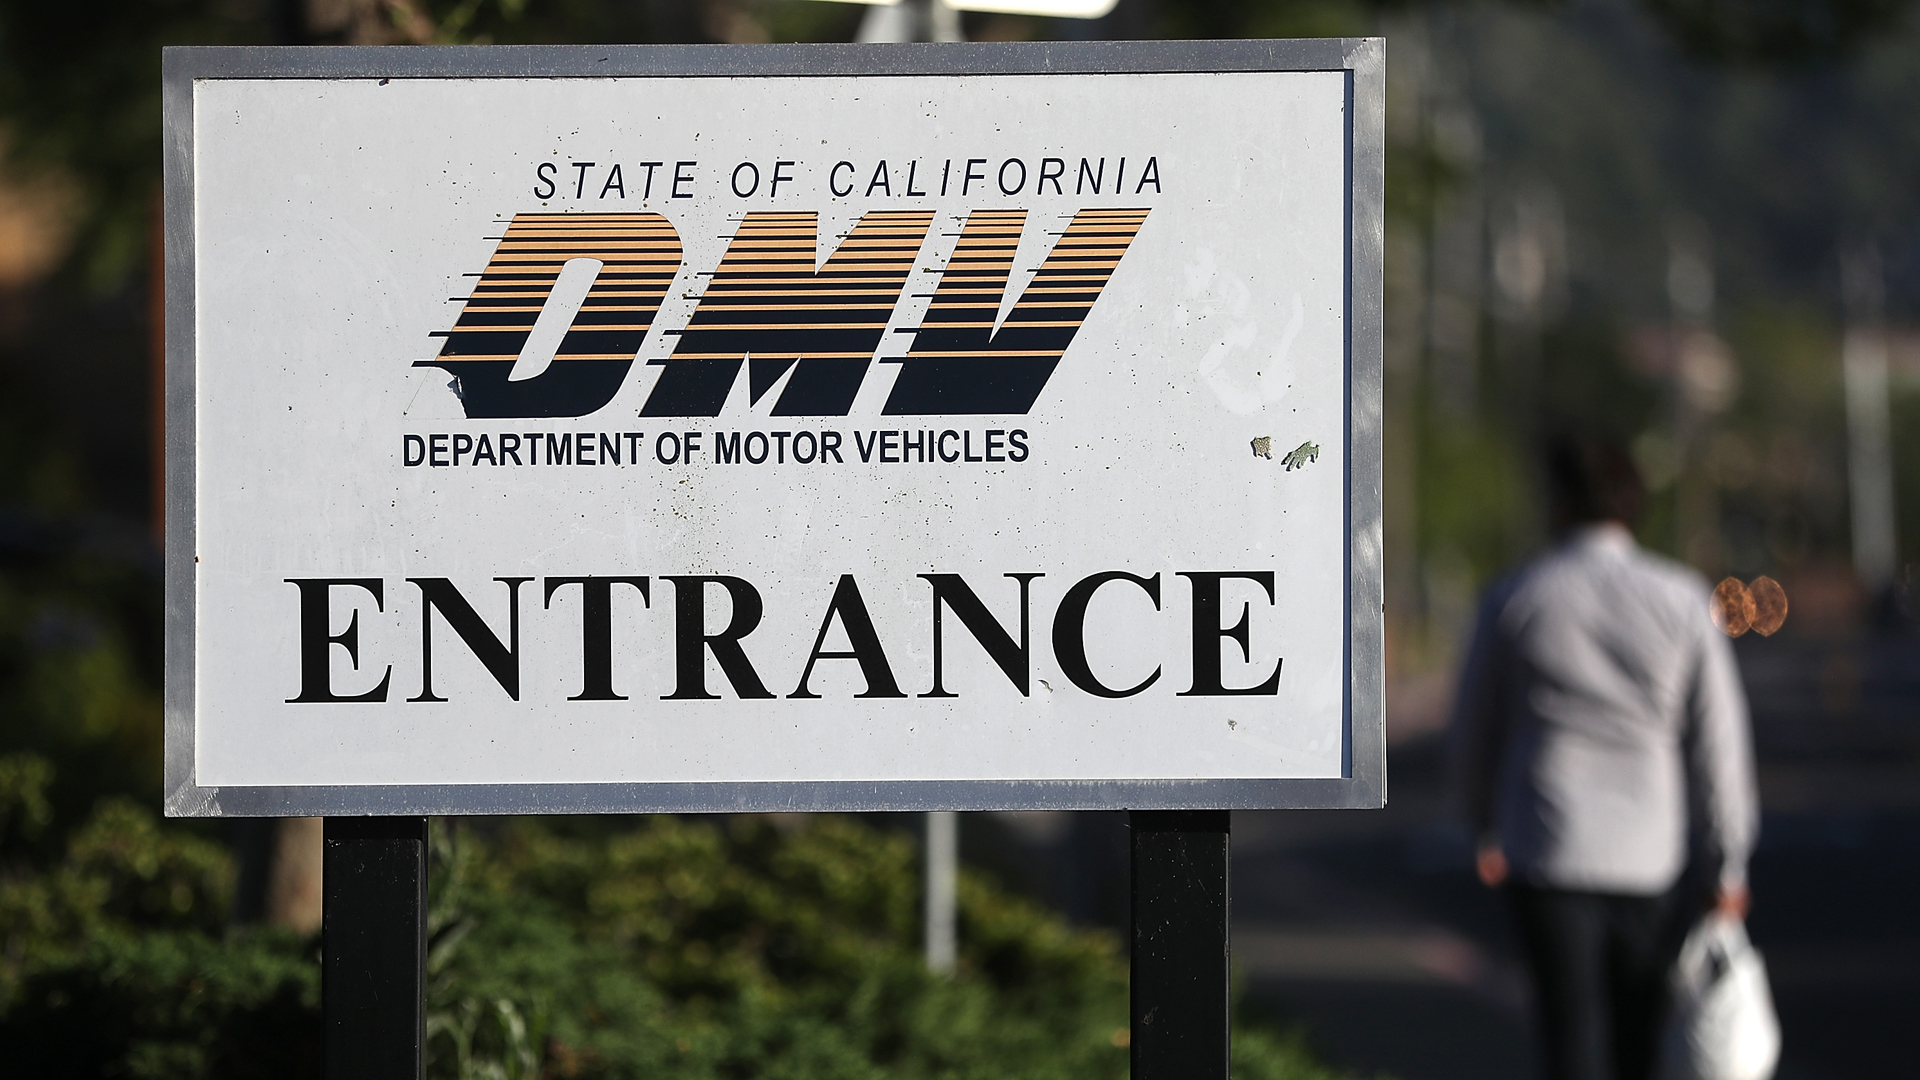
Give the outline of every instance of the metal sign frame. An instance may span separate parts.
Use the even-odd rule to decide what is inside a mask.
[[[172,816],[263,816],[915,810],[1375,808],[1385,803],[1382,475],[1382,309],[1385,47],[1381,38],[1320,40],[879,45],[389,47],[175,47],[164,50],[166,399],[165,807]],[[195,85],[200,80],[989,75],[1250,72],[1344,72],[1347,86],[1346,445],[1345,761],[1342,777],[1297,779],[828,781],[237,787],[200,786],[195,773],[196,506]]]

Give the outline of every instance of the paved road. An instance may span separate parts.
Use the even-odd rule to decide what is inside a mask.
[[[1422,790],[1432,747],[1415,745],[1399,753],[1395,805],[1366,833],[1312,820],[1315,815],[1243,815],[1236,821],[1235,952],[1258,997],[1278,1014],[1298,1019],[1328,1056],[1360,1070],[1383,1070],[1407,1080],[1525,1077],[1531,1074],[1524,977],[1497,898],[1477,886],[1464,866],[1465,844],[1428,815]],[[1920,1001],[1920,810],[1832,804],[1769,814],[1752,871],[1756,905],[1750,931],[1768,959],[1786,1040],[1779,1080],[1833,1080],[1914,1075],[1912,1025]]]
[[[1466,840],[1451,823],[1443,797],[1439,737],[1430,731],[1397,740],[1390,750],[1391,804],[1385,811],[1240,813],[1234,819],[1234,948],[1237,971],[1249,981],[1250,1007],[1301,1025],[1326,1056],[1361,1073],[1383,1071],[1404,1080],[1519,1080],[1532,1075],[1524,978],[1499,900],[1471,879]],[[1755,715],[1766,817],[1752,872],[1756,903],[1750,931],[1768,959],[1786,1041],[1778,1080],[1866,1080],[1916,1074],[1911,1027],[1920,1015],[1920,638],[1885,636],[1851,639],[1742,641],[1740,651]],[[967,853],[997,866],[1084,921],[1125,926],[1125,831],[1120,815],[997,815],[971,829]]]

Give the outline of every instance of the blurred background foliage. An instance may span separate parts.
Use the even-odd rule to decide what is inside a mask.
[[[1920,37],[1912,0],[1127,0],[1097,24],[967,14],[972,40],[1384,34],[1388,37],[1387,458],[1390,721],[1399,732],[1438,726],[1462,625],[1481,586],[1545,539],[1533,448],[1567,429],[1628,441],[1654,488],[1642,540],[1711,574],[1774,575],[1793,597],[1792,633],[1847,637],[1879,613],[1909,611],[1920,526],[1920,184]],[[182,43],[677,42],[850,40],[862,7],[798,0],[0,0],[0,1022],[9,1045],[76,1047],[95,1056],[57,1070],[70,1075],[228,1075],[312,1072],[316,994],[311,910],[268,904],[276,832],[158,819],[161,679],[155,376],[160,45]],[[1123,1069],[1124,967],[1110,940],[1077,932],[978,877],[963,892],[965,967],[953,983],[926,978],[917,963],[911,845],[901,832],[837,819],[791,830],[768,820],[469,823],[436,831],[434,1053],[438,1075],[921,1075],[1105,1075]],[[1862,398],[1842,356],[1869,337],[1881,346],[1880,406],[1890,418],[1891,556],[1874,555],[1859,526]],[[1245,1075],[1313,1075],[1298,1046],[1257,1033],[1241,1040]]]
[[[427,1074],[437,1080],[520,1080],[533,1077],[789,1078],[1119,1078],[1127,1075],[1126,964],[1111,933],[1068,928],[1058,916],[971,874],[961,880],[959,965],[951,977],[929,973],[919,947],[917,846],[909,834],[843,817],[437,820],[432,831]],[[0,884],[0,1039],[20,1076],[187,1077],[319,1076],[318,940],[277,927],[231,925],[234,867],[225,847],[162,823],[135,802],[110,798],[69,835],[65,856],[33,873],[14,864]],[[1293,1036],[1243,1022],[1234,1039],[1234,1072],[1251,1080],[1336,1080]],[[45,761],[15,754],[0,761],[0,805],[8,830],[45,828]]]

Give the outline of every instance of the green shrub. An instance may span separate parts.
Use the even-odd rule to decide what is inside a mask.
[[[319,983],[315,944],[269,930],[225,933],[234,870],[224,849],[177,827],[163,825],[152,813],[129,801],[109,799],[69,837],[65,860],[38,872],[17,864],[0,875],[0,1040],[11,1076],[206,1078],[318,1075]],[[0,768],[0,806],[32,806],[32,784],[45,785],[50,769],[22,766],[17,754],[10,768]]]
[[[962,888],[961,968],[952,980],[928,974],[918,952],[917,853],[910,838],[828,816],[787,832],[756,816],[717,821],[660,817],[605,831],[527,819],[503,823],[492,836],[472,827],[437,831],[430,1008],[434,1075],[516,1074],[534,1032],[543,1033],[550,1075],[603,1077],[1103,1077],[1124,1075],[1125,972],[1109,937],[1072,931],[1038,909],[968,878]]]
[[[1126,965],[1111,934],[1072,929],[1055,916],[972,875],[961,878],[959,966],[950,978],[928,973],[919,954],[918,847],[909,836],[834,815],[796,819],[732,818],[514,819],[433,823],[427,1072],[440,1080],[642,1077],[678,1080],[898,1078],[1116,1080],[1127,1075]],[[320,1043],[317,942],[225,925],[232,870],[224,850],[127,802],[107,801],[69,839],[64,860],[39,872],[16,867],[0,879],[0,1040],[19,1075],[208,1078],[317,1075]],[[1235,1042],[1235,1074],[1248,1080],[1332,1080],[1296,1040],[1242,1029]]]

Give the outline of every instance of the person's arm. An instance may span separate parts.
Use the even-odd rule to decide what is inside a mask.
[[[1454,784],[1461,809],[1476,844],[1476,869],[1482,881],[1492,887],[1507,877],[1507,863],[1494,832],[1495,801],[1510,720],[1508,702],[1511,680],[1510,651],[1498,627],[1506,590],[1496,587],[1482,600],[1468,654],[1460,676],[1451,731]]]
[[[1688,772],[1700,788],[1691,802],[1704,815],[1700,834],[1710,856],[1716,861],[1717,905],[1723,913],[1744,915],[1747,904],[1747,865],[1759,831],[1759,807],[1748,707],[1731,642],[1701,617],[1701,657],[1689,703],[1693,736],[1688,745],[1693,758]]]

